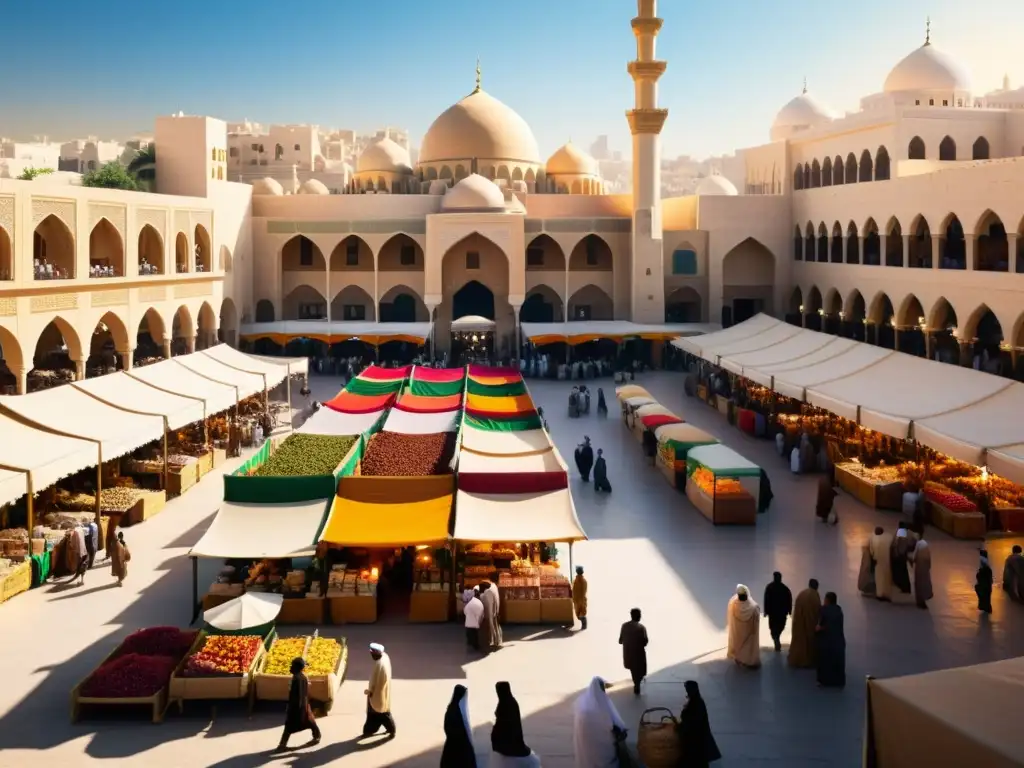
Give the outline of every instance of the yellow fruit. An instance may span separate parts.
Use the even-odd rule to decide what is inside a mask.
[[[278,638],[271,647],[264,670],[265,674],[286,675],[291,674],[290,668],[293,660],[302,655],[307,639],[306,637],[296,637],[292,638]]]
[[[342,652],[342,646],[333,638],[316,637],[311,644],[306,659],[307,663],[306,672],[309,676],[316,674],[322,675],[334,672]]]

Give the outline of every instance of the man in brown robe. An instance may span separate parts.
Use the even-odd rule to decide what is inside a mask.
[[[922,536],[917,541],[911,556],[914,567],[914,594],[917,606],[922,609],[927,609],[927,601],[933,598],[933,588],[930,574],[931,566],[931,555],[929,545]]]
[[[500,600],[497,585],[485,582],[480,585],[480,599],[484,606],[484,615],[480,630],[480,636],[481,650],[488,650],[501,648],[503,644],[502,630],[500,624]],[[487,585],[486,590],[483,584]]]
[[[124,541],[123,532],[118,532],[112,551],[110,553],[110,558],[112,575],[116,577],[118,586],[122,586],[123,582],[127,574],[127,564],[130,559],[130,553]]]
[[[648,645],[648,637],[646,629],[640,622],[641,612],[637,607],[630,611],[631,620],[623,624],[620,630],[619,644],[622,645],[624,667],[630,671],[635,695],[639,695],[641,683],[646,676],[647,672],[646,646]]]
[[[587,630],[587,593],[588,585],[584,575],[584,570],[582,566],[576,566],[576,576],[572,585],[572,599],[576,616],[579,618],[581,625],[581,630]]]
[[[894,537],[893,533],[887,533],[879,526],[875,528],[874,534],[869,541],[869,553],[874,564],[875,594],[878,600],[891,602],[893,584],[891,555]]]
[[[820,617],[821,603],[817,580],[812,578],[807,587],[798,594],[794,606],[791,638],[787,665],[797,668],[807,668],[816,666],[816,628]]]

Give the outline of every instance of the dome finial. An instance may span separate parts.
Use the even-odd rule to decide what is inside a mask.
[[[807,80],[806,76],[804,76],[803,81],[803,85],[802,94],[806,94],[808,90],[807,87]]]
[[[924,45],[926,46],[930,45],[930,28],[931,24],[930,19],[930,15],[926,20],[926,39]]]
[[[474,93],[480,92],[482,89],[482,72],[480,64],[480,60],[478,56],[476,66],[476,81],[475,86]]]

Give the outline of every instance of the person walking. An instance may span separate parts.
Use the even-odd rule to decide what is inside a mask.
[[[485,651],[500,649],[503,644],[503,636],[500,621],[500,598],[497,586],[489,582],[483,582],[480,586],[480,599],[484,607],[484,613],[481,625],[481,649]]]
[[[471,597],[466,603],[464,609],[467,645],[474,650],[480,650],[480,628],[484,615],[485,609],[480,597],[480,590],[478,586],[473,588]]]
[[[819,622],[821,607],[821,599],[818,590],[819,585],[817,579],[809,579],[808,587],[800,592],[796,599],[793,614],[793,625],[787,662],[790,667],[799,668],[810,668],[816,665],[817,652],[816,629]]]
[[[468,689],[462,684],[454,686],[451,700],[446,710],[443,724],[445,740],[440,761],[441,768],[476,768],[477,763],[468,716]]]
[[[577,699],[574,706],[574,716],[573,735],[575,764],[576,768],[605,768],[619,765],[620,744],[627,738],[627,727],[607,693],[608,682],[599,677],[594,677],[588,687]]]
[[[362,732],[364,738],[374,735],[383,727],[391,738],[396,734],[395,722],[391,714],[390,686],[392,675],[391,663],[384,646],[378,643],[371,643],[369,647],[374,664],[367,688],[364,693],[367,697],[367,713]]]
[[[698,683],[692,679],[684,682],[687,700],[680,714],[676,729],[680,744],[681,757],[678,766],[682,768],[706,768],[711,763],[721,759],[721,754],[711,730],[706,704],[701,695]]]
[[[598,492],[611,492],[612,488],[607,478],[607,470],[606,461],[603,456],[603,449],[597,449],[597,457],[593,468],[594,484],[594,489]]]
[[[844,617],[835,592],[827,592],[816,629],[817,641],[817,682],[820,687],[844,687],[846,682],[845,667],[845,653],[846,647],[844,629]]]
[[[992,609],[991,598],[994,578],[990,563],[989,562],[987,550],[981,548],[980,553],[980,563],[976,575],[975,592],[978,598],[978,610],[988,614],[992,614]]]
[[[123,532],[118,532],[116,536],[110,556],[111,568],[112,575],[117,579],[117,586],[122,586],[123,582],[127,575],[127,563],[131,560],[131,555],[124,540]]]
[[[770,632],[776,653],[781,652],[781,644],[780,637],[786,625],[788,616],[792,615],[793,600],[791,590],[782,582],[782,574],[777,571],[773,573],[773,581],[767,585],[764,592],[763,609],[768,619]]]
[[[597,413],[599,416],[606,417],[608,416],[608,409],[603,390],[603,388],[598,387],[598,394]]]
[[[1011,599],[1019,602],[1024,601],[1024,556],[1021,545],[1014,544],[1011,549],[1011,553],[1007,558],[1004,564],[1002,580],[1002,587]]]
[[[576,449],[574,456],[577,467],[584,482],[589,482],[590,474],[594,459],[594,455],[589,436],[585,436],[583,442]]]
[[[933,588],[930,574],[931,568],[931,552],[927,542],[918,531],[918,539],[910,555],[912,561],[914,565],[914,595],[918,609],[928,609],[927,601],[933,598]]]
[[[624,667],[630,671],[635,695],[639,695],[641,691],[641,684],[647,673],[647,665],[646,648],[649,641],[646,628],[640,623],[641,615],[640,609],[634,607],[630,612],[631,619],[622,625],[620,630],[619,643],[622,647]]]
[[[587,630],[587,608],[588,602],[587,598],[588,584],[584,574],[584,567],[578,565],[575,569],[576,574],[572,586],[572,599],[575,613],[581,624],[581,630]]]
[[[539,768],[541,763],[538,757],[525,742],[519,705],[512,693],[508,682],[502,681],[495,684],[498,702],[495,712],[495,722],[491,734],[492,756],[490,764],[492,768]]]
[[[292,676],[290,686],[285,718],[285,725],[276,751],[283,751],[287,749],[287,742],[292,734],[311,729],[312,738],[308,745],[317,745],[321,740],[321,732],[317,724],[310,705],[308,690],[308,680],[304,673],[305,663],[302,658],[296,658],[291,663],[290,672]]]
[[[835,488],[836,482],[834,476],[834,470],[830,466],[830,470],[820,477],[818,483],[816,506],[816,516],[823,522],[834,525],[838,520],[833,508],[834,500],[837,495]]]
[[[733,659],[737,665],[756,670],[761,665],[759,645],[759,637],[760,607],[750,597],[748,588],[741,584],[736,587],[736,593],[730,598],[727,608],[727,658]]]

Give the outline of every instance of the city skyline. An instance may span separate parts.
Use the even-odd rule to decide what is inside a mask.
[[[484,88],[520,113],[531,126],[545,157],[572,137],[586,150],[597,136],[608,135],[611,149],[629,152],[629,135],[624,114],[634,97],[625,64],[636,52],[627,21],[635,12],[635,3],[588,4],[575,0],[552,5],[530,0],[513,7],[484,8],[459,0],[441,14],[412,2],[397,2],[385,25],[375,8],[362,6],[318,14],[300,7],[268,22],[280,10],[264,0],[249,4],[245,20],[225,9],[194,5],[200,24],[191,24],[193,0],[178,5],[179,16],[167,18],[119,0],[103,0],[85,9],[72,8],[53,20],[38,6],[23,4],[8,11],[12,29],[49,28],[63,43],[35,65],[0,83],[0,101],[9,108],[0,122],[0,134],[25,139],[41,134],[60,141],[88,135],[120,139],[151,130],[156,116],[181,111],[235,120],[353,128],[364,133],[388,125],[405,128],[416,146],[434,117],[473,89],[477,58],[481,61]],[[671,111],[663,135],[665,156],[707,157],[766,142],[773,115],[800,90],[804,77],[816,98],[838,112],[856,109],[860,97],[879,91],[888,69],[924,41],[926,17],[932,17],[932,42],[964,63],[971,73],[976,95],[999,88],[1005,73],[1016,86],[1024,83],[1024,68],[1013,46],[1024,28],[1024,14],[1008,0],[986,0],[983,14],[948,0],[908,0],[892,10],[878,0],[839,10],[797,0],[782,14],[770,7],[753,8],[741,16],[722,6],[686,7],[664,0],[658,10],[665,20],[657,54],[670,65],[660,84],[660,102]],[[39,57],[32,35],[13,35],[3,57],[30,62]],[[97,53],[98,34],[119,40]],[[481,28],[501,30],[508,36],[497,39],[480,34]],[[292,49],[281,42],[301,35],[306,42]],[[1001,21],[994,35],[990,28],[993,17]],[[338,36],[339,25],[354,34]],[[585,26],[584,38],[572,26]]]

